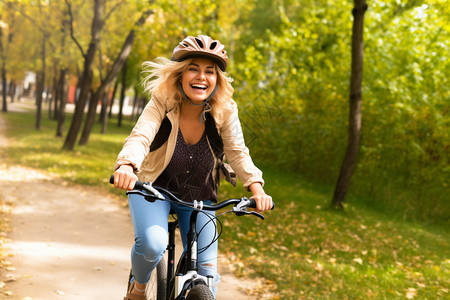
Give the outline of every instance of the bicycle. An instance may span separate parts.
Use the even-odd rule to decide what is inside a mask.
[[[211,220],[217,219],[221,215],[232,212],[238,216],[251,215],[264,219],[264,216],[254,211],[250,211],[246,208],[256,208],[256,203],[254,199],[244,197],[239,199],[235,198],[229,199],[219,203],[210,205],[205,205],[202,201],[186,202],[178,198],[166,189],[155,186],[148,182],[143,182],[137,181],[133,190],[126,193],[143,195],[147,201],[152,202],[159,200],[172,202],[194,208],[190,218],[190,225],[187,237],[187,248],[178,262],[175,274],[174,273],[175,245],[175,231],[178,226],[178,221],[168,221],[168,232],[167,263],[163,257],[151,274],[151,279],[147,286],[147,300],[215,300],[212,292],[213,278],[209,276],[205,277],[197,273],[198,268],[197,257],[197,235],[196,222],[198,214],[204,210],[208,210],[217,211],[230,205],[234,205],[232,209],[212,218]],[[110,179],[110,184],[115,183],[113,174]],[[216,241],[221,234],[219,233],[212,243]],[[161,194],[167,195],[167,199]],[[130,280],[132,275],[130,271]]]

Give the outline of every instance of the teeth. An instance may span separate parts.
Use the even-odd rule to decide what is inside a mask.
[[[199,85],[193,84],[195,85],[190,85],[194,88],[207,89],[207,86],[205,85]]]

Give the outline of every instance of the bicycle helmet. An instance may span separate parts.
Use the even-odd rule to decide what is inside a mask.
[[[190,36],[187,37],[175,47],[172,56],[172,60],[177,61],[182,61],[189,58],[207,58],[212,60],[217,63],[220,69],[225,72],[228,64],[228,60],[227,53],[224,46],[218,40],[214,40],[210,37],[205,35],[200,35],[196,37]]]

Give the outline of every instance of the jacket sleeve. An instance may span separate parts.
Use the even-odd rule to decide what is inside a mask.
[[[131,164],[135,170],[139,171],[142,162],[149,152],[149,148],[158,130],[165,115],[165,110],[161,103],[152,99],[146,106],[143,112],[139,118],[130,135],[125,140],[123,147],[118,156],[114,168],[114,170],[125,164]]]
[[[229,163],[243,184],[244,188],[248,189],[251,184],[255,182],[259,182],[264,186],[264,181],[262,177],[262,173],[254,164],[250,156],[249,151],[245,144],[244,137],[238,114],[238,110],[235,104],[232,111],[232,112],[224,122],[220,130],[222,139],[224,144],[224,148],[225,154]]]

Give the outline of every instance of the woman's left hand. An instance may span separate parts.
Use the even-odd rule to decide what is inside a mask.
[[[266,194],[261,184],[262,183],[257,182],[252,184],[251,184],[249,188],[252,193],[253,194],[251,198],[254,199],[257,205],[256,210],[259,212],[263,212],[271,209],[273,205],[272,201],[272,197]]]

